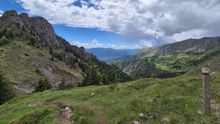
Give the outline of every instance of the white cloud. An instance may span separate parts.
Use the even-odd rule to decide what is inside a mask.
[[[200,38],[204,36],[209,36],[208,32],[205,30],[188,30],[190,31],[180,32],[182,33],[177,33],[173,35],[173,39],[176,41],[180,41],[185,39],[194,38]]]
[[[141,42],[138,44],[140,48],[141,47],[153,47],[154,46],[153,43],[154,42],[156,41],[150,40],[152,41],[144,39],[139,41]]]
[[[138,49],[146,47],[151,47],[153,46],[152,43],[145,40],[143,40],[139,42],[134,45],[130,44],[132,45],[126,45],[120,44],[122,45],[118,45],[111,43],[103,44],[98,41],[99,40],[93,39],[92,41],[88,42],[76,41],[72,42],[72,45],[75,45],[80,47],[91,48],[106,48],[121,49]]]
[[[5,11],[0,10],[0,18],[4,12]]]
[[[137,41],[141,41],[141,39],[155,39],[153,45],[159,45],[157,44],[172,42],[182,40],[186,38],[195,37],[197,38],[205,36],[211,36],[220,35],[220,25],[218,24],[220,21],[220,2],[217,0],[15,0],[18,2],[27,10],[28,10],[30,14],[42,16],[50,20],[50,22],[68,25],[69,26],[74,27],[97,28],[101,30],[114,32],[132,38],[136,39]],[[73,3],[77,1],[81,1],[82,5],[81,7],[75,6]]]
[[[75,41],[71,44],[76,45],[80,47],[91,48],[95,48],[104,47],[104,45],[100,43],[100,42],[95,39],[94,39],[90,42],[85,42],[79,41]]]

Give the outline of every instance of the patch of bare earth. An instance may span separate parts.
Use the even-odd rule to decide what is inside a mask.
[[[59,124],[75,124],[73,123],[75,122],[71,121],[71,117],[73,113],[73,108],[65,104],[64,102],[60,101],[50,101],[52,102],[38,103],[33,103],[28,105],[28,107],[44,106],[56,105],[60,110],[58,116],[57,114],[57,119]]]

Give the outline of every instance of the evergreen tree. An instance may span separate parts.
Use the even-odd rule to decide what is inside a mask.
[[[0,104],[2,104],[11,99],[15,96],[14,95],[10,87],[9,82],[3,75],[1,71],[0,73]]]
[[[0,39],[0,46],[6,44],[10,43],[9,42],[8,38],[4,36],[3,35]]]
[[[42,78],[44,79],[40,79],[39,82],[38,86],[36,87],[35,92],[41,92],[52,88],[52,87],[48,80],[46,79],[48,78]]]

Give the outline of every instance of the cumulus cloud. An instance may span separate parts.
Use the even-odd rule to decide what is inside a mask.
[[[30,14],[43,16],[48,19],[52,22],[58,24],[64,24],[73,27],[96,28],[100,30],[109,31],[117,33],[136,40],[142,42],[147,39],[154,39],[154,41],[147,41],[151,44],[156,45],[165,43],[178,41],[189,38],[199,38],[205,36],[213,36],[220,35],[220,25],[218,24],[220,21],[220,4],[219,0],[14,0],[21,4]]]

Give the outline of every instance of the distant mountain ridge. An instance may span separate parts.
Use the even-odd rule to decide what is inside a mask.
[[[158,48],[148,48],[140,50],[135,56],[129,59],[116,62],[115,64],[126,73],[136,79],[150,77],[171,77],[183,74],[187,72],[193,67],[199,64],[200,63],[205,61],[211,57],[220,55],[220,37],[203,37],[205,38],[197,39],[190,39],[182,41],[164,45]]]
[[[122,59],[131,57],[135,55],[139,50],[140,49],[121,49],[105,48],[90,48],[85,50],[88,52],[94,54],[97,58],[106,62],[111,62],[118,59]]]
[[[169,44],[164,45],[158,48],[159,49],[157,53],[156,54],[157,56],[166,55],[178,52],[192,51],[199,52],[208,50],[213,48],[217,46],[218,45],[220,45],[220,37],[203,37],[205,38],[197,39],[189,39],[182,41]]]

